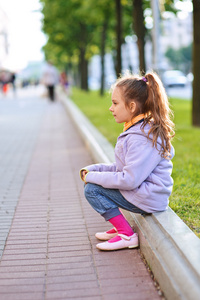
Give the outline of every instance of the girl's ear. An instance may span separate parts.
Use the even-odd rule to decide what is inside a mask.
[[[136,104],[133,100],[130,104],[130,109],[132,113],[134,113],[136,109]]]

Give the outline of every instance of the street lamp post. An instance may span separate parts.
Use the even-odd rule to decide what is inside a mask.
[[[153,54],[152,52],[153,60],[152,58],[153,64],[153,69],[159,73],[160,69],[160,64],[161,60],[160,59],[161,55],[160,46],[160,15],[159,4],[159,0],[151,0],[151,4],[153,17],[153,27],[152,32],[153,50]]]

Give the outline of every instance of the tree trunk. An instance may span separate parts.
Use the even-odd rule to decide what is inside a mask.
[[[87,35],[86,28],[85,24],[80,22],[81,35],[80,36],[80,73],[81,85],[81,89],[88,91],[88,62],[85,57],[86,51],[87,39]]]
[[[121,49],[122,43],[122,13],[121,0],[115,0],[116,2],[116,23],[117,21],[116,27],[117,43],[117,47],[116,64],[116,73],[117,77],[119,77],[121,73],[122,69]]]
[[[198,0],[193,0],[193,41],[194,39],[193,46],[193,72],[194,76],[193,85],[193,89],[192,110],[192,124],[195,126],[200,126],[200,90],[199,86],[200,80],[200,54],[199,56],[200,50],[200,32],[199,28],[200,12],[200,1]]]
[[[80,50],[80,69],[81,77],[80,75],[81,81],[81,89],[82,89],[86,91],[88,91],[88,62],[85,58],[85,50],[86,49],[82,48]]]
[[[137,38],[137,43],[139,55],[139,66],[140,72],[144,73],[146,71],[145,52],[145,39],[146,29],[144,24],[143,5],[143,1],[141,0],[133,0],[133,18],[134,30],[136,34]]]
[[[101,40],[101,84],[100,95],[102,96],[104,95],[105,83],[105,64],[104,60],[105,54],[106,35],[107,28],[108,22],[107,16],[105,14],[105,20],[103,26]]]

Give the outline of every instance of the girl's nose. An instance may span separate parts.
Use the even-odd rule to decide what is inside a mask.
[[[110,111],[114,110],[112,108],[112,104],[111,107],[110,106],[109,111]]]

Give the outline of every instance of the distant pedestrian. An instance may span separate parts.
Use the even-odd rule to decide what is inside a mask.
[[[3,71],[0,72],[0,82],[3,95],[6,96],[7,93],[9,88],[8,83],[9,85],[10,73],[8,72],[3,70]]]
[[[8,84],[9,83],[4,83],[3,86],[2,90],[4,95],[6,95],[9,89]]]
[[[54,101],[55,99],[55,88],[59,81],[59,75],[57,69],[53,66],[51,62],[48,62],[44,68],[42,76],[42,83],[46,86],[48,91],[48,95],[51,101]]]
[[[12,85],[14,94],[16,90],[15,80],[16,82],[16,75],[13,71],[13,73],[11,73],[11,76],[10,81]]]
[[[173,183],[171,176],[173,166],[171,160],[174,155],[174,150],[171,144],[171,140],[174,135],[173,129],[174,125],[171,120],[168,99],[162,83],[157,74],[153,72],[149,72],[143,77],[131,75],[127,75],[117,80],[112,89],[112,104],[109,109],[112,113],[117,123],[124,123],[124,130],[117,139],[117,143],[115,149],[115,156],[116,162],[109,164],[95,164],[87,166],[80,171],[81,177],[85,184],[85,196],[92,207],[115,227],[106,232],[100,232],[96,233],[96,239],[107,241],[96,245],[99,250],[114,250],[126,248],[134,248],[138,246],[138,235],[133,230],[119,209],[120,208],[136,213],[143,214],[147,214],[166,210],[168,206],[168,200],[172,191]]]
[[[67,72],[62,71],[64,72],[61,72],[60,77],[60,81],[61,85],[66,93],[68,94],[69,84],[68,77],[66,73]]]

